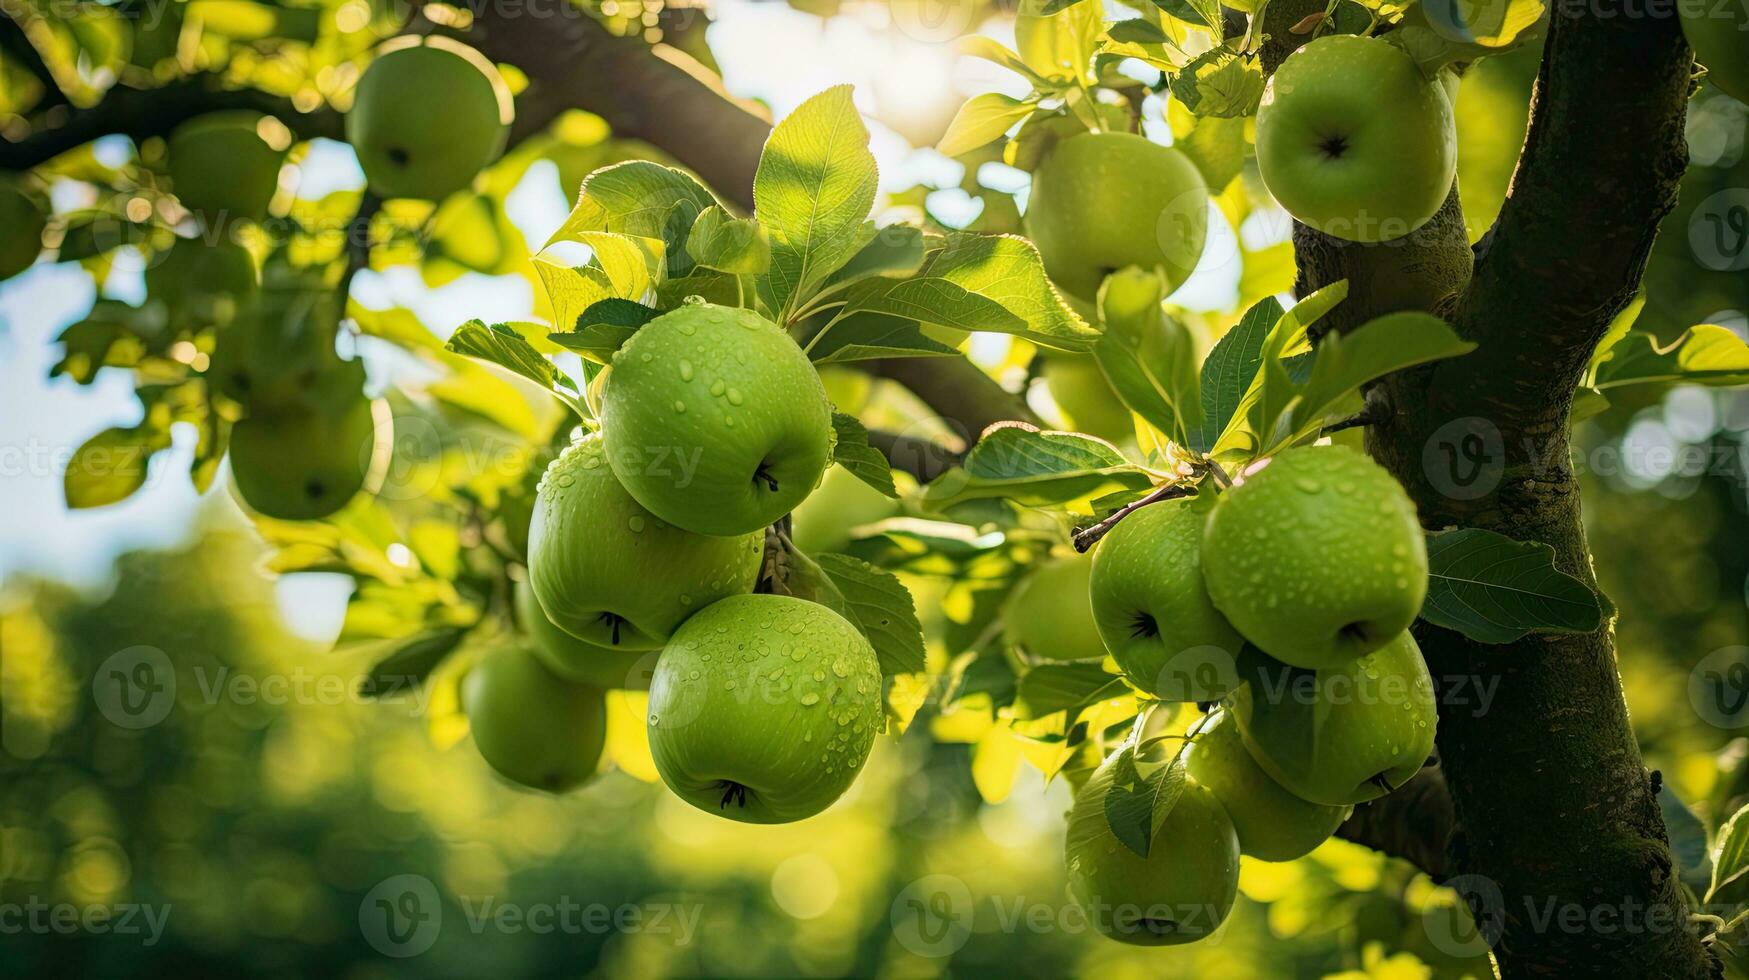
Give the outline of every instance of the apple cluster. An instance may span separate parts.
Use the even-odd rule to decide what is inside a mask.
[[[648,687],[648,740],[655,766],[668,787],[693,806],[746,822],[788,822],[815,814],[843,795],[866,760],[882,722],[880,669],[872,646],[856,627],[828,607],[792,596],[757,593],[768,529],[819,486],[832,454],[831,407],[818,374],[786,331],[751,311],[692,302],[646,323],[615,353],[600,388],[600,428],[570,444],[542,474],[529,530],[527,581],[517,586],[515,609],[532,643],[494,651],[464,679],[464,701],[478,748],[490,764],[512,780],[551,791],[575,787],[596,771],[605,733],[603,690]]]
[[[1066,852],[1073,892],[1105,933],[1122,941],[1146,945],[1184,943],[1207,936],[1225,919],[1235,897],[1240,854],[1271,862],[1301,857],[1335,832],[1354,805],[1382,796],[1413,777],[1433,751],[1436,716],[1431,680],[1409,627],[1419,611],[1427,586],[1426,544],[1412,503],[1393,477],[1362,454],[1338,445],[1293,449],[1254,464],[1224,493],[1153,503],[1128,515],[1100,543],[1086,574],[1091,619],[1104,646],[1132,686],[1159,699],[1216,704],[1192,731],[1172,765],[1183,765],[1184,787],[1142,857],[1117,838],[1108,823],[1106,801],[1125,753],[1113,754],[1082,787],[1070,816]]]

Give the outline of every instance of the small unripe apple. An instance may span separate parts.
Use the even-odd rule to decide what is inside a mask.
[[[1114,391],[1093,356],[1052,353],[1044,362],[1042,376],[1052,397],[1065,416],[1070,428],[1120,444],[1135,440],[1134,416]]]
[[[757,580],[765,537],[758,531],[731,537],[704,536],[676,527],[643,507],[624,488],[606,461],[601,436],[592,434],[571,445],[549,465],[540,482],[529,534],[529,582],[547,618],[566,632],[599,647],[639,651],[659,649],[685,619],[723,597],[751,591]]]
[[[1457,146],[1452,103],[1441,85],[1424,74],[1407,51],[1383,39],[1351,35],[1329,35],[1309,42],[1285,60],[1270,79],[1258,113],[1256,149],[1260,177],[1281,206],[1300,222],[1336,237],[1361,243],[1400,239],[1430,220],[1448,197],[1456,170]]]
[[[340,320],[333,291],[287,290],[264,290],[216,332],[215,347],[205,376],[217,390],[255,414],[325,410],[362,390],[366,374],[361,360],[342,361],[334,348]]]
[[[641,504],[670,523],[704,535],[740,535],[771,525],[802,502],[816,488],[829,461],[832,433],[830,407],[817,373],[801,350],[781,328],[751,311],[693,302],[646,323],[614,354],[602,395],[602,428],[608,459],[624,486]]]
[[[637,650],[621,647],[599,646],[571,635],[552,623],[541,608],[529,584],[525,581],[514,584],[513,601],[518,621],[531,641],[531,649],[547,668],[565,680],[607,690],[647,690],[650,676],[657,658],[657,651]]]
[[[1026,231],[1041,253],[1048,274],[1058,288],[1084,303],[1093,303],[1105,275],[1131,265],[1162,273],[1169,292],[1188,278],[1203,253],[1207,230],[1209,191],[1199,171],[1184,153],[1126,132],[1074,135],[1055,146],[1034,174],[1025,217]]]
[[[648,732],[654,762],[665,783],[682,799],[700,809],[748,823],[781,823],[804,819],[825,810],[851,785],[870,753],[882,720],[880,668],[872,647],[855,627],[827,607],[794,597],[764,594],[729,597],[701,611],[677,630],[659,659],[650,689]]]
[[[29,268],[35,261],[42,250],[42,235],[46,225],[46,214],[38,198],[28,193],[9,180],[0,180],[0,280],[11,278]]]
[[[1186,775],[1216,795],[1234,825],[1241,853],[1267,862],[1289,861],[1305,855],[1334,834],[1353,808],[1319,804],[1295,796],[1265,772],[1246,750],[1236,724],[1225,711],[1216,714],[1196,737],[1186,756]]]
[[[1288,667],[1248,649],[1250,665],[1241,669],[1248,679],[1231,697],[1233,716],[1249,754],[1281,786],[1302,799],[1333,806],[1356,804],[1380,797],[1403,785],[1420,770],[1434,749],[1437,711],[1431,679],[1414,638],[1405,631],[1384,647],[1347,663],[1313,672]]]
[[[1412,501],[1389,473],[1358,451],[1335,445],[1289,449],[1247,472],[1240,483],[1221,495],[1207,523],[1202,552],[1204,578],[1214,604],[1247,640],[1287,664],[1312,669],[1337,665],[1392,642],[1418,616],[1426,593],[1428,570],[1424,536]]]
[[[171,134],[168,144],[168,162],[173,191],[185,207],[199,215],[212,228],[238,220],[258,221],[265,217],[278,185],[279,173],[289,146],[271,144],[262,132],[273,132],[276,125],[257,112],[237,110],[208,113],[184,123]]]
[[[1705,0],[1688,0],[1677,5],[1684,33],[1694,52],[1696,60],[1708,69],[1708,78],[1722,91],[1741,102],[1749,103],[1749,8],[1742,3],[1712,3]]]
[[[462,701],[477,750],[493,769],[508,779],[528,787],[556,793],[572,789],[589,779],[597,770],[606,740],[606,704],[601,690],[568,682],[550,672],[532,652],[520,646],[505,646],[489,654],[469,670],[462,683]]]
[[[1110,829],[1105,802],[1114,781],[1117,754],[1100,765],[1077,794],[1068,819],[1065,854],[1071,892],[1096,930],[1110,938],[1130,944],[1151,946],[1184,944],[1208,937],[1223,923],[1235,900],[1239,871],[1239,843],[1232,823],[1212,792],[1189,780],[1162,824],[1152,836],[1146,858],[1128,848]]]
[[[362,488],[376,441],[371,402],[356,392],[345,404],[335,407],[332,413],[305,410],[282,414],[251,416],[236,423],[230,434],[230,466],[235,487],[249,506],[265,516],[286,520],[313,520],[337,512]]]
[[[1005,635],[1008,642],[1033,657],[1061,661],[1102,659],[1108,654],[1094,619],[1090,594],[1091,558],[1085,554],[1047,560],[1018,584],[1005,602]]]
[[[1101,540],[1093,556],[1090,586],[1093,614],[1101,638],[1128,679],[1138,688],[1164,700],[1206,702],[1224,697],[1238,681],[1237,665],[1243,639],[1210,600],[1203,581],[1201,552],[1208,501],[1199,499],[1156,502],[1130,513]]]
[[[149,296],[163,301],[173,309],[194,316],[199,322],[224,323],[256,293],[259,279],[254,259],[248,249],[226,239],[209,244],[201,239],[178,238],[169,249],[155,256],[153,262],[143,274]]]
[[[828,469],[818,488],[793,511],[791,539],[802,550],[811,554],[839,551],[850,542],[852,529],[890,518],[899,511],[899,502],[868,485],[842,466],[833,466]]]
[[[351,110],[346,116],[346,132],[373,191],[382,197],[439,200],[470,185],[476,175],[502,153],[513,111],[508,87],[493,64],[473,49],[443,38],[401,38],[382,46],[360,77]]]

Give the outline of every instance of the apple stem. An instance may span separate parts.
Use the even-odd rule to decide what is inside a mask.
[[[1353,415],[1343,418],[1326,421],[1321,427],[1322,434],[1328,434],[1353,428],[1377,424],[1383,420],[1374,415],[1370,407]]]
[[[756,470],[754,476],[755,481],[764,483],[770,492],[777,492],[779,488],[779,484],[775,477],[771,476],[767,471],[766,465],[762,463]]]
[[[1072,535],[1072,543],[1077,552],[1084,553],[1090,549],[1125,517],[1144,506],[1161,501],[1191,496],[1196,492],[1195,484],[1168,483],[1160,486],[1145,496],[1124,506],[1096,524],[1083,528],[1077,528]]]

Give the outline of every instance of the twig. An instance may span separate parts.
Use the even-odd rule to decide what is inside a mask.
[[[1378,424],[1384,420],[1377,416],[1370,407],[1350,416],[1325,422],[1321,427],[1322,433],[1326,435],[1348,429]]]
[[[358,208],[347,228],[345,244],[346,266],[338,286],[338,291],[343,303],[347,299],[351,281],[357,272],[369,267],[372,244],[370,234],[371,224],[382,206],[383,200],[367,189],[361,197]]]
[[[1084,553],[1090,549],[1122,520],[1137,509],[1155,503],[1190,496],[1196,492],[1195,484],[1169,483],[1160,486],[1145,496],[1127,504],[1099,522],[1086,528],[1077,528],[1072,535],[1072,543],[1077,552]]]

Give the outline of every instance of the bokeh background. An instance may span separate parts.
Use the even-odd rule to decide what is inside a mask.
[[[73,449],[102,427],[137,423],[140,410],[125,372],[104,371],[88,386],[47,375],[60,356],[53,339],[99,298],[139,300],[143,259],[125,249],[101,268],[44,262],[0,287],[0,959],[7,975],[593,976],[1374,976],[1487,976],[1473,931],[1452,895],[1402,865],[1338,840],[1289,865],[1246,864],[1241,905],[1217,940],[1181,950],[1138,951],[1092,936],[1065,901],[1061,851],[1067,785],[1043,780],[1024,747],[973,707],[942,716],[928,706],[907,736],[884,740],[851,795],[823,816],[792,827],[758,828],[714,819],[665,794],[632,759],[581,791],[559,799],[513,790],[463,744],[441,688],[379,703],[354,694],[372,653],[347,618],[352,579],[318,572],[275,575],[266,545],[222,484],[198,496],[186,478],[193,438],[181,431],[139,494],[107,509],[67,511],[60,473]],[[1579,426],[1577,459],[1599,577],[1618,609],[1621,674],[1647,761],[1710,828],[1749,795],[1747,730],[1691,696],[1694,672],[1749,660],[1749,398],[1701,389],[1679,389],[1615,405]],[[1026,174],[993,162],[972,168],[928,150],[964,96],[1023,83],[894,26],[886,4],[717,2],[706,40],[728,88],[782,115],[825,86],[851,81],[870,124],[888,203],[953,227],[1009,228],[1025,198]],[[651,149],[615,140],[594,117],[574,113],[561,136],[501,162],[487,178],[503,216],[492,261],[413,264],[357,277],[354,298],[445,337],[459,322],[537,319],[542,300],[525,258],[562,220],[583,172]],[[1649,269],[1641,324],[1668,339],[1703,321],[1749,336],[1749,275],[1709,270],[1690,245],[1697,206],[1749,183],[1749,108],[1706,88],[1690,106],[1691,169]],[[1532,46],[1472,70],[1459,92],[1460,186],[1474,237],[1483,233],[1504,199],[1523,133],[1539,51]],[[1252,298],[1292,281],[1285,216],[1251,203],[1218,216],[1203,268],[1174,298],[1217,332]],[[104,673],[162,656],[177,680],[162,719],[141,728],[120,724],[95,693]],[[364,180],[346,145],[317,141],[298,156],[282,181],[304,205],[355,200]],[[417,935],[385,936],[360,910],[413,893],[429,896]],[[392,348],[361,343],[375,391],[419,378]],[[1018,384],[1008,340],[975,337],[973,355]],[[89,204],[70,180],[54,188],[59,211]],[[133,150],[115,138],[92,151],[113,165]],[[1149,134],[1168,141],[1171,127],[1153,105]],[[999,16],[978,29],[1008,41],[1013,31]],[[1050,398],[1036,382],[1029,396],[1049,416]]]

